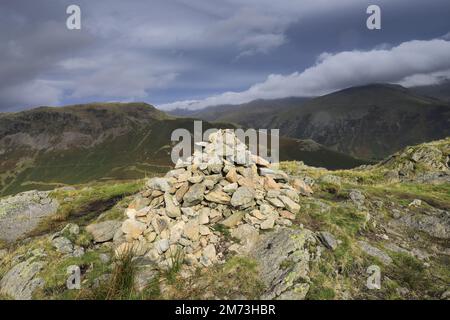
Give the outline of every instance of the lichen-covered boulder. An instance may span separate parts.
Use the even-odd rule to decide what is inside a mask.
[[[260,275],[262,281],[267,289],[261,298],[264,299],[286,299],[299,300],[304,299],[309,289],[309,281],[310,261],[316,258],[317,251],[314,250],[316,242],[316,238],[312,232],[306,229],[300,230],[285,228],[279,228],[278,230],[265,234],[252,250],[252,256],[258,262]]]

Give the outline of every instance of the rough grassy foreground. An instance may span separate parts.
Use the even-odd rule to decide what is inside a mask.
[[[408,148],[377,165],[353,170],[333,171],[305,166],[298,162],[283,163],[282,168],[292,178],[300,178],[311,187],[314,193],[299,199],[300,208],[291,225],[280,234],[270,229],[262,233],[263,239],[273,239],[282,235],[311,232],[316,241],[311,243],[310,252],[314,254],[308,263],[308,268],[294,269],[305,260],[293,258],[290,252],[280,252],[274,259],[280,262],[272,268],[278,270],[309,270],[305,277],[295,277],[299,288],[308,287],[305,299],[449,299],[448,284],[450,280],[449,220],[450,200],[449,157],[450,139]],[[171,266],[164,270],[151,269],[145,259],[135,258],[129,252],[115,258],[112,242],[95,243],[85,226],[94,222],[108,222],[102,234],[106,237],[125,219],[124,210],[134,198],[130,193],[138,192],[140,185],[105,185],[90,186],[102,191],[89,194],[84,186],[69,190],[55,190],[53,194],[60,204],[54,220],[45,219],[33,237],[14,243],[2,243],[0,273],[0,288],[3,298],[9,298],[12,291],[18,298],[65,299],[127,299],[260,298],[269,289],[262,282],[264,267],[251,253],[246,255],[230,252],[224,256],[224,263],[207,267],[199,266],[193,271],[186,268],[183,256],[173,253]],[[82,277],[82,290],[66,290],[67,268],[70,264],[80,266]],[[377,265],[381,270],[381,290],[371,290],[366,287],[367,267]],[[243,243],[234,237],[228,228],[219,228],[215,231],[229,242]],[[106,208],[92,205],[110,199]],[[291,277],[288,272],[285,276],[287,283]]]

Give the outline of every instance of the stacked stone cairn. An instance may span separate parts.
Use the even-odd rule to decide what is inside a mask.
[[[116,255],[120,255],[129,250],[134,254],[149,259],[162,269],[170,267],[174,262],[174,257],[182,257],[184,263],[196,267],[207,266],[224,261],[225,254],[233,249],[233,243],[225,238],[224,234],[246,224],[257,232],[290,225],[300,209],[300,195],[309,195],[313,192],[302,180],[289,181],[288,175],[272,166],[268,161],[249,152],[247,146],[238,139],[232,130],[217,130],[209,136],[209,142],[196,143],[198,150],[184,161],[179,159],[174,170],[169,171],[163,178],[153,178],[149,179],[144,190],[134,199],[125,212],[127,218],[113,239],[116,246]]]

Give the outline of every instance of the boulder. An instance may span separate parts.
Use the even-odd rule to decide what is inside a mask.
[[[117,231],[121,227],[122,223],[118,221],[110,220],[108,221],[101,222],[99,223],[95,223],[91,224],[86,227],[86,231],[90,233],[93,237],[94,241],[97,243],[101,243],[105,242],[110,241],[113,239],[114,235]]]
[[[0,282],[0,294],[5,295],[17,300],[31,300],[33,292],[38,288],[43,288],[45,283],[42,278],[38,277],[38,273],[42,270],[46,263],[39,261],[35,261],[35,257],[33,257],[23,262],[19,263],[10,269],[3,277]]]
[[[309,263],[314,258],[315,252],[311,251],[315,248],[316,241],[312,232],[305,229],[301,230],[281,228],[275,231],[263,235],[252,250],[251,255],[258,263],[261,281],[265,284],[266,289],[261,298],[264,299],[283,299],[300,300],[304,299],[309,289]]]
[[[73,252],[74,250],[74,246],[70,240],[64,237],[57,237],[52,240],[52,244],[56,249],[59,252],[65,254],[69,254]]]
[[[57,212],[59,205],[58,201],[50,197],[50,192],[46,191],[27,191],[16,195],[7,197],[0,199],[0,241],[13,242],[19,239],[36,228],[42,220],[53,215]]]
[[[319,234],[319,238],[326,248],[333,250],[337,249],[338,243],[336,240],[333,235],[328,232],[320,232]]]

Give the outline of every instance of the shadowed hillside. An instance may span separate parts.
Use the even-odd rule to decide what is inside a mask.
[[[419,95],[398,85],[376,84],[347,89],[306,101],[302,98],[297,102],[294,98],[269,101],[255,101],[249,104],[231,107],[229,116],[225,108],[219,113],[213,113],[214,108],[209,108],[196,112],[195,116],[211,120],[222,120],[231,117],[233,121],[247,127],[279,128],[282,135],[300,139],[311,139],[334,150],[362,158],[380,159],[399,150],[405,146],[443,138],[450,135],[450,105],[446,102],[432,98]],[[251,105],[251,117],[247,117],[247,108]]]

